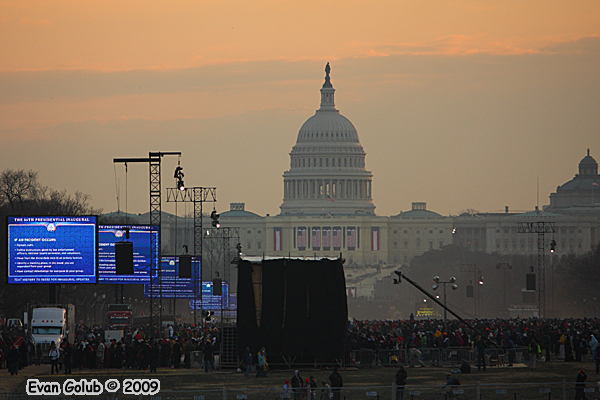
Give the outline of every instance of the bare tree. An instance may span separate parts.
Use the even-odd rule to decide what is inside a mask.
[[[6,169],[0,176],[0,206],[8,205],[13,210],[22,209],[26,201],[32,200],[37,197],[41,189],[37,179],[38,173],[34,171],[16,170]]]
[[[38,173],[34,171],[16,170],[5,170],[0,176],[0,220],[5,225],[7,216],[30,215],[58,215],[62,216],[85,215],[97,215],[102,212],[98,209],[94,209],[89,203],[91,197],[78,191],[73,195],[69,195],[65,190],[59,191],[42,186],[38,181]],[[46,285],[6,285],[7,267],[0,268],[0,313],[9,316],[20,316],[25,309],[27,303],[44,302],[47,298]],[[7,246],[0,246],[0,263],[4,264],[7,259]],[[7,229],[0,229],[0,243],[6,243]],[[83,298],[87,291],[79,291],[74,297],[80,296]]]
[[[460,211],[459,210],[459,215],[465,215],[463,214],[472,215],[470,216],[480,213],[480,211],[476,209],[471,208],[467,208]]]
[[[562,258],[556,271],[561,275],[561,281],[568,291],[572,298],[579,299],[587,297],[594,298],[597,296],[598,287],[600,286],[600,243],[595,249],[580,256],[576,256],[572,254]]]

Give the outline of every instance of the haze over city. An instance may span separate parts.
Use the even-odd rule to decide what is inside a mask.
[[[42,184],[72,192],[79,191],[92,195],[90,204],[107,212],[116,210],[118,192],[121,210],[138,213],[148,212],[148,166],[131,164],[126,178],[123,165],[112,165],[114,157],[146,157],[149,151],[180,151],[187,186],[217,186],[220,211],[228,210],[230,202],[246,202],[246,209],[260,214],[278,214],[283,195],[283,172],[289,168],[289,155],[301,125],[318,109],[326,62],[331,63],[331,81],[336,90],[336,108],[354,124],[366,153],[366,169],[373,172],[373,197],[377,215],[391,215],[410,209],[411,201],[427,201],[427,208],[448,216],[469,208],[483,211],[530,210],[536,206],[538,177],[540,206],[547,204],[549,194],[577,173],[577,164],[588,150],[597,160],[600,155],[600,1],[536,1],[424,1],[234,2],[230,1],[124,2],[26,1],[0,1],[0,122],[0,169],[36,169]],[[170,156],[163,161],[163,187],[174,187],[173,172],[178,160]],[[172,205],[164,205],[163,210],[173,212]]]

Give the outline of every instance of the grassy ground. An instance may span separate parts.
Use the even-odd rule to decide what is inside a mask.
[[[280,390],[286,380],[290,380],[294,371],[286,370],[270,370],[267,378],[245,377],[243,373],[233,371],[213,372],[206,373],[199,369],[159,369],[155,375],[145,371],[119,370],[93,370],[75,371],[68,377],[63,374],[49,374],[49,365],[27,367],[17,376],[10,376],[7,370],[0,370],[0,388],[10,391],[14,388],[25,385],[26,379],[34,377],[42,381],[57,381],[62,383],[66,378],[89,379],[95,378],[102,382],[109,378],[125,379],[130,378],[158,378],[161,382],[161,392],[182,390],[199,391],[222,390],[223,386],[229,389],[252,390],[271,389]],[[544,363],[539,362],[535,371],[521,363],[511,367],[489,367],[486,372],[478,372],[476,367],[471,374],[457,374],[463,386],[494,383],[516,385],[555,382],[574,382],[580,369],[586,370],[588,374],[588,386],[595,386],[600,377],[595,374],[595,365],[591,363],[582,363],[553,361]],[[352,368],[340,371],[343,377],[345,389],[373,386],[384,386],[391,387],[397,368]],[[429,367],[407,368],[408,376],[407,385],[442,385],[446,382],[445,373],[457,367]],[[303,378],[314,376],[320,388],[322,380],[328,381],[331,370],[306,369],[300,371]]]

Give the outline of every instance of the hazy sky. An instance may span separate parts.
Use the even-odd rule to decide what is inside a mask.
[[[600,162],[600,0],[554,0],[489,0],[300,1],[108,0],[63,1],[0,0],[0,168],[39,170],[42,183],[56,189],[78,190],[91,195],[93,205],[107,212],[116,210],[119,190],[121,210],[148,212],[148,165],[131,164],[126,177],[123,165],[112,165],[114,157],[147,157],[149,151],[181,151],[187,186],[217,186],[219,212],[227,210],[230,202],[246,202],[246,209],[261,214],[278,214],[283,195],[283,172],[289,168],[289,155],[302,123],[318,109],[325,64],[330,61],[337,108],[354,123],[367,156],[366,168],[373,172],[373,194],[377,215],[393,215],[409,208],[412,201],[426,201],[429,209],[448,215],[470,207],[484,211],[533,209],[536,204],[536,180],[540,183],[540,205],[548,204],[548,196],[558,185],[572,179],[588,147]],[[163,187],[172,187],[177,157],[163,158]],[[163,204],[163,211],[175,212],[172,204]]]

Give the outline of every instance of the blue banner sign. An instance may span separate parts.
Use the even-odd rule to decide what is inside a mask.
[[[144,225],[100,225],[98,229],[99,253],[99,283],[108,284],[149,284],[152,259],[152,244],[155,240],[157,244],[159,232],[157,226]],[[115,243],[124,241],[126,240],[133,243],[133,251],[134,275],[116,275],[115,252]],[[126,239],[126,229],[129,229],[129,239]],[[158,247],[155,248],[156,258],[158,260]]]
[[[97,283],[97,221],[95,216],[48,216],[44,217],[8,217],[8,284],[26,284],[41,283],[45,284],[88,283]]]
[[[152,297],[157,298],[162,296],[162,298],[186,298],[190,299],[194,298],[194,282],[192,278],[179,278],[179,256],[162,256],[160,265],[161,271],[161,285],[153,283],[152,290]],[[200,285],[201,265],[199,257],[192,256],[192,276],[197,276],[198,285]],[[150,298],[151,296],[151,287],[149,283],[144,285],[144,296]]]
[[[212,281],[203,281],[202,284],[202,307],[200,304],[200,300],[190,300],[190,309],[194,310],[195,307],[198,310],[202,309],[207,310],[218,310],[222,308],[227,310],[229,307],[229,287],[227,282],[222,282],[222,295],[213,295]]]

